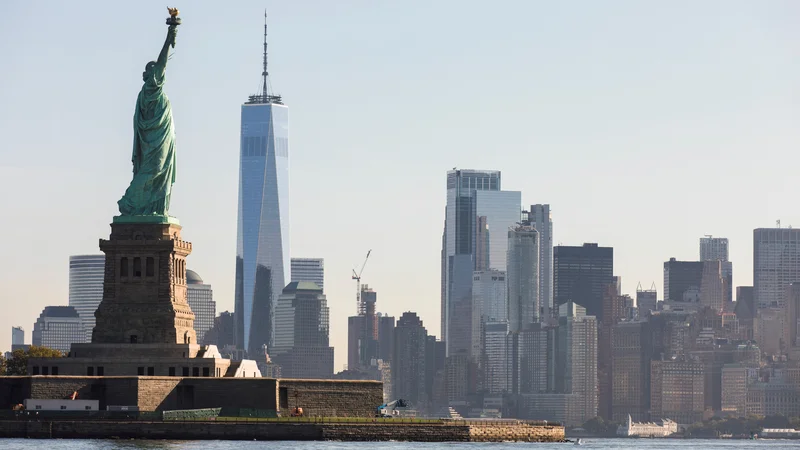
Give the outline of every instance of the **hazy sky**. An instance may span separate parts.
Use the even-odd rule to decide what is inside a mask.
[[[447,170],[453,167],[502,170],[504,189],[521,190],[524,204],[551,203],[556,244],[577,245],[587,241],[615,247],[615,270],[628,294],[655,281],[661,297],[664,260],[698,258],[698,238],[707,233],[730,238],[735,286],[752,283],[752,229],[800,223],[798,190],[800,3],[793,1],[443,1],[321,1],[191,2],[180,6],[182,20],[165,87],[176,121],[178,168],[170,212],[179,218],[194,249],[187,265],[213,286],[218,311],[233,310],[240,104],[260,86],[263,9],[269,9],[271,84],[290,108],[290,216],[292,257],[324,257],[337,371],[346,361],[346,317],[355,313],[355,285],[349,274],[373,250],[362,279],[378,292],[378,310],[395,315],[418,310],[429,333],[439,334],[440,262]],[[132,115],[145,63],[156,58],[166,34],[164,2],[73,2],[1,1],[0,10],[0,188],[0,350],[10,347],[10,326],[23,325],[28,336],[43,306],[68,303],[68,255],[96,252],[131,176]]]

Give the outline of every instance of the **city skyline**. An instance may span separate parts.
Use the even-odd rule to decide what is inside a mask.
[[[496,72],[487,69],[449,90],[444,73],[474,57],[459,58],[476,41],[458,43],[427,31],[405,48],[390,47],[401,32],[391,27],[382,34],[373,28],[419,12],[419,6],[396,12],[379,5],[357,12],[321,5],[325,10],[366,23],[354,32],[381,35],[391,50],[421,52],[423,40],[432,38],[432,50],[458,45],[430,76],[413,78],[404,87],[430,99],[430,109],[410,117],[402,98],[375,84],[356,85],[377,77],[399,82],[391,72],[409,74],[381,57],[373,70],[370,49],[343,31],[352,21],[315,31],[323,21],[290,6],[270,5],[275,74],[282,93],[293,100],[293,152],[305,158],[292,160],[292,212],[292,254],[318,255],[328,260],[326,292],[331,310],[331,337],[339,369],[346,354],[346,317],[352,313],[353,287],[348,275],[369,247],[375,249],[363,281],[381,292],[383,310],[399,318],[404,310],[416,310],[431,334],[442,336],[438,330],[439,268],[443,173],[452,166],[502,170],[505,189],[523,191],[523,204],[550,203],[557,225],[552,243],[577,246],[592,241],[615,248],[615,273],[624,279],[623,292],[632,293],[637,281],[648,287],[655,280],[661,294],[661,266],[670,256],[695,261],[697,237],[710,233],[730,239],[736,286],[752,285],[752,229],[771,226],[778,217],[787,225],[800,222],[800,215],[789,207],[790,165],[771,167],[763,177],[771,183],[716,187],[702,179],[691,188],[722,197],[720,210],[750,203],[757,206],[745,219],[724,214],[711,217],[703,200],[670,195],[659,183],[697,175],[700,169],[674,162],[693,154],[708,163],[726,148],[722,169],[735,176],[750,169],[746,148],[778,153],[798,138],[789,124],[797,109],[774,98],[792,88],[791,47],[782,41],[794,33],[780,16],[792,17],[795,6],[776,6],[748,20],[749,6],[729,6],[731,12],[699,49],[676,51],[680,44],[659,46],[659,60],[678,72],[677,81],[665,80],[647,60],[636,61],[638,45],[623,45],[617,54],[607,40],[600,48],[611,57],[632,57],[618,85],[604,72],[592,83],[567,84],[557,79],[572,66],[550,50],[524,46],[542,58],[505,79],[508,62]],[[90,194],[90,187],[129,174],[130,166],[121,156],[130,145],[129,107],[122,107],[138,79],[115,82],[117,70],[95,74],[93,89],[108,99],[107,113],[88,123],[86,113],[63,114],[73,95],[68,87],[81,84],[88,75],[74,52],[87,50],[83,28],[97,25],[108,41],[97,44],[111,65],[128,66],[127,58],[148,52],[148,43],[131,43],[118,55],[112,51],[137,24],[106,24],[94,6],[54,6],[40,18],[43,27],[36,37],[10,50],[10,57],[27,62],[26,70],[1,75],[18,89],[3,94],[9,109],[0,108],[0,132],[9,137],[1,154],[0,188],[12,193],[32,179],[48,179],[22,196],[3,196],[1,209],[37,220],[60,214],[66,224],[59,230],[32,222],[2,249],[12,256],[0,268],[4,304],[19,305],[3,327],[22,324],[28,329],[44,306],[67,303],[67,275],[62,267],[66,255],[97,252],[97,238],[104,235],[118,192]],[[189,85],[169,84],[180,136],[182,170],[173,201],[175,215],[193,226],[188,237],[200,248],[188,261],[216,287],[220,310],[233,310],[236,176],[236,156],[237,102],[253,91],[263,5],[252,4],[248,15],[199,3],[181,14],[201,19],[180,32],[190,34],[228,20],[221,43],[204,42],[180,50],[183,67],[175,67],[176,78]],[[649,26],[682,20],[684,39],[697,39],[714,14],[710,6],[699,6],[693,20],[659,8],[624,4],[604,13],[589,6],[577,16],[579,36],[558,50],[591,67],[592,57],[578,48],[601,32],[621,9],[644,15]],[[495,132],[463,133],[457,116],[444,122],[434,116],[462,108],[463,87],[481,78],[507,80],[492,87],[494,96],[481,113],[490,128],[507,134],[497,145],[510,150],[482,156],[478,151],[495,144]],[[526,36],[520,23],[500,34],[493,24],[480,37],[487,47],[472,49],[483,53],[502,44],[518,50],[519,42],[559,42],[563,35],[550,27]],[[685,97],[706,106],[697,117],[656,92],[665,84],[677,90],[692,82]],[[5,3],[0,38],[15,34],[31,12],[25,7]],[[420,212],[391,230],[404,230],[412,239],[387,240],[386,217],[399,205]],[[55,88],[65,95],[52,103],[36,73],[55,60],[63,69]],[[534,149],[554,173],[534,182],[529,177],[530,161],[522,154]],[[90,126],[100,128],[108,145],[79,146],[78,133]],[[788,80],[739,66],[742,51],[758,65],[779,66]],[[387,104],[399,103],[401,113],[373,114],[372,94]],[[423,166],[394,159],[399,146],[418,162],[421,154],[433,158]],[[660,44],[654,35],[632,24],[610,40],[637,30],[645,42]],[[735,30],[753,40],[734,52],[728,50]],[[590,139],[582,141],[547,119],[581,128]],[[149,17],[164,5],[145,4],[130,14]],[[433,6],[423,25],[440,19],[448,6]],[[414,175],[414,190],[401,189],[400,173]],[[613,101],[624,102],[604,119],[596,115]],[[557,23],[571,23],[565,10],[552,6]],[[655,123],[662,113],[676,122],[665,131]],[[225,55],[219,46],[235,44],[248,48]],[[71,196],[93,195],[86,205],[74,205]],[[716,100],[732,114],[708,113]],[[512,85],[519,93],[519,102],[509,100],[511,92],[499,84]],[[396,148],[390,141],[398,126],[405,128]],[[38,130],[43,125],[59,131],[57,140]],[[335,60],[325,55],[333,46],[346,53]],[[344,80],[342,62],[351,58],[345,73],[356,73],[353,81]],[[650,111],[650,116],[636,118],[621,110]],[[643,91],[644,105],[623,94]],[[457,11],[467,24],[476,20],[473,12]],[[709,53],[720,68],[698,62]],[[356,109],[335,101],[344,92]],[[425,50],[415,59],[433,66]],[[364,134],[353,128],[357,121],[372,132]],[[91,159],[109,167],[100,174]],[[9,336],[0,335],[0,346],[9,347]],[[23,112],[16,118],[8,113],[18,105]],[[47,110],[29,109],[48,100]],[[319,217],[330,218],[321,233]],[[366,169],[367,162],[379,165],[373,173]],[[465,146],[461,132],[476,143]],[[702,131],[691,120],[705,120]],[[534,130],[518,132],[533,121]],[[765,34],[767,20],[775,36]],[[610,135],[599,131],[612,123]],[[216,57],[226,62],[211,68]],[[609,204],[626,206],[610,212]],[[498,120],[489,116],[507,110]],[[36,165],[24,155],[36,155]],[[331,42],[312,52],[323,40]],[[379,158],[369,158],[380,148]]]

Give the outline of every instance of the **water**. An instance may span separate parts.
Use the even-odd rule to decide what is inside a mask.
[[[140,449],[155,450],[237,450],[269,448],[271,450],[340,450],[350,449],[373,450],[425,449],[438,450],[471,450],[484,449],[488,450],[557,449],[579,448],[584,449],[643,449],[648,450],[667,449],[671,450],[678,449],[690,450],[700,448],[707,450],[764,448],[773,450],[789,448],[800,449],[800,440],[708,440],[676,439],[597,439],[587,438],[582,446],[578,447],[570,443],[547,444],[505,443],[427,443],[378,442],[363,443],[347,442],[300,442],[284,441],[274,442],[258,441],[193,441],[117,440],[68,440],[0,439],[0,449],[42,450],[75,450],[79,449],[114,450],[136,450]]]

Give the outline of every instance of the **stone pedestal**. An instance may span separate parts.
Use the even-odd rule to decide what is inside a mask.
[[[96,325],[93,331],[92,344],[197,344],[193,324],[194,316],[187,301],[186,272],[186,258],[191,252],[191,243],[182,240],[180,234],[182,227],[174,223],[113,223],[110,238],[106,240],[100,239],[100,249],[106,254],[103,299],[96,312]]]

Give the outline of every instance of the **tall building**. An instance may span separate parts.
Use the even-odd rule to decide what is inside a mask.
[[[480,307],[484,322],[491,321],[505,321],[508,317],[506,272],[492,269],[474,272],[472,290],[473,296]]]
[[[12,347],[13,351],[15,346],[24,346],[24,337],[25,333],[23,328],[19,326],[14,326],[16,327],[12,327],[12,341],[11,339]]]
[[[528,217],[529,223],[539,232],[539,252],[540,256],[539,263],[539,302],[542,309],[546,312],[545,316],[551,316],[550,311],[554,308],[553,301],[553,224],[549,204],[535,204],[530,206]]]
[[[329,310],[325,296],[320,288],[313,282],[293,282],[288,284],[279,298],[275,311],[275,335],[274,344],[268,352],[281,367],[282,376],[288,378],[312,378],[324,379],[331,378],[333,374],[333,366],[334,348],[329,346]]]
[[[324,258],[291,258],[291,282],[308,281],[315,282],[324,290]]]
[[[727,238],[716,238],[709,235],[704,237],[700,238],[700,261],[721,261],[721,273],[723,280],[723,302],[727,312],[733,305],[733,293],[732,264],[729,260],[729,247]]]
[[[521,332],[509,334],[509,351],[512,355],[509,359],[511,392],[518,394],[534,394],[555,391],[555,372],[554,353],[556,346],[557,327],[543,322],[534,324]]]
[[[582,423],[591,418],[597,416],[598,405],[597,348],[597,322],[595,317],[586,314],[586,309],[573,302],[568,302],[559,306],[559,325],[557,335],[557,348],[555,355],[556,391],[569,394],[575,394],[572,396],[568,423]]]
[[[787,350],[793,347],[800,347],[800,327],[798,326],[800,323],[800,282],[793,282],[786,288],[786,298],[784,306],[784,311],[785,325],[783,328],[783,342],[784,346]]]
[[[664,262],[664,300],[674,302],[690,302],[699,299],[704,267],[704,262],[700,261],[679,261],[675,258],[670,258],[669,261]]]
[[[392,363],[392,376],[393,398],[398,399],[404,399],[410,402],[412,407],[420,408],[428,401],[426,393],[426,352],[428,336],[422,322],[414,312],[405,312],[397,321],[395,329]]]
[[[612,336],[615,325],[625,317],[626,303],[633,303],[629,296],[620,294],[619,278],[614,276],[614,283],[607,286],[603,301],[603,320],[598,325],[598,365],[597,369],[598,377],[598,415],[607,420],[611,420],[612,414],[612,392],[613,382],[612,349]]]
[[[235,298],[237,346],[255,355],[263,353],[262,348],[272,342],[275,324],[274,309],[290,271],[289,248],[289,180],[288,108],[279,96],[268,91],[266,27],[265,23],[262,86],[260,93],[249,97],[241,108],[240,160]]]
[[[75,308],[81,318],[86,335],[85,343],[91,341],[91,335],[96,321],[94,313],[102,300],[103,294],[103,285],[105,265],[105,254],[97,255],[74,255],[69,257],[69,305]]]
[[[622,322],[615,325],[612,334],[611,366],[613,370],[612,377],[612,420],[619,422],[629,415],[637,421],[647,421],[650,404],[650,360],[652,353],[651,334],[648,322],[640,321],[633,322]]]
[[[508,230],[507,272],[508,290],[508,318],[511,332],[518,332],[539,321],[540,316],[539,287],[539,265],[540,261],[539,248],[539,236],[537,230],[531,226],[521,225]]]
[[[378,317],[378,328],[379,350],[379,358],[386,363],[391,363],[394,339],[395,317],[386,315],[381,315],[379,312]]]
[[[231,347],[235,345],[235,321],[234,314],[226,310],[215,317],[211,329],[204,335],[204,344],[209,345],[217,345],[219,349],[226,347]]]
[[[69,352],[71,344],[76,343],[82,343],[86,342],[86,336],[82,321],[77,311],[71,306],[47,306],[40,315],[34,325],[32,336],[32,345],[37,346],[42,346],[58,350],[65,354]]]
[[[483,378],[483,387],[485,391],[491,394],[499,394],[511,392],[511,380],[508,361],[509,361],[509,344],[508,333],[509,323],[505,322],[490,322],[485,325],[484,330],[484,350],[485,354],[483,364],[484,377]]]
[[[602,301],[606,287],[613,282],[613,247],[600,247],[595,243],[586,243],[581,246],[556,246],[553,251],[554,257],[553,269],[554,277],[554,308],[571,301],[585,307],[587,315],[596,317],[598,321],[602,321]]]
[[[206,333],[213,327],[216,314],[216,304],[213,298],[213,292],[210,284],[205,284],[200,276],[195,272],[191,270],[186,270],[187,300],[191,309],[195,316],[194,325],[198,343],[202,345],[210,344],[205,341]]]
[[[650,413],[651,417],[664,418],[669,418],[679,423],[694,423],[702,420],[705,404],[705,371],[703,362],[698,362],[678,359],[678,360],[651,361],[651,398]]]
[[[447,173],[447,198],[443,239],[442,264],[442,288],[441,323],[442,337],[445,342],[447,354],[469,354],[473,340],[472,332],[473,328],[472,296],[473,274],[476,270],[494,269],[505,271],[508,241],[506,231],[520,221],[521,193],[517,191],[502,191],[500,171],[454,170]]]
[[[723,238],[715,237],[708,235],[699,239],[699,247],[700,261],[729,261],[729,253],[728,238]]]
[[[791,283],[800,280],[800,229],[780,228],[765,229],[754,229],[753,258],[753,276],[754,298],[758,309],[772,307],[783,308],[786,287]]]
[[[641,288],[641,284],[637,287],[636,300],[636,305],[639,311],[640,316],[644,317],[651,311],[656,311],[658,301],[657,298],[657,291],[654,282],[650,289],[646,290]]]

